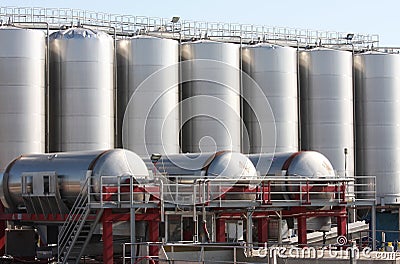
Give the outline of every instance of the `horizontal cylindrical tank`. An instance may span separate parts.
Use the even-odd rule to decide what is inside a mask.
[[[375,52],[368,52],[356,55],[354,60],[356,91],[357,151],[357,175],[366,176],[376,176],[376,196],[378,204],[400,204],[400,114],[400,55]],[[364,184],[362,191],[373,191],[373,185],[369,185],[372,189],[368,188],[369,183],[366,179],[359,183]]]
[[[274,152],[274,147],[276,152],[294,151],[298,151],[298,125],[297,58],[297,49],[262,43],[261,44],[245,46],[242,53],[243,69],[261,89],[264,94],[264,98],[260,98],[257,88],[252,86],[252,82],[246,82],[247,78],[244,78],[243,96],[249,102],[244,105],[244,119],[250,139],[250,153]],[[276,142],[269,142],[265,140],[266,133],[276,128]],[[274,118],[272,119],[262,114],[262,109],[271,107]],[[265,100],[268,100],[269,105],[265,104]],[[261,130],[257,132],[257,126]]]
[[[50,35],[50,136],[50,151],[69,151],[107,149],[114,147],[114,89],[113,85],[114,71],[113,65],[114,57],[113,39],[108,34],[83,28],[70,28],[70,29],[58,31]]]
[[[223,150],[241,151],[241,129],[240,96],[239,45],[230,43],[223,43],[205,40],[183,43],[181,49],[182,63],[181,61],[182,73],[182,90],[181,94],[182,98],[181,104],[182,110],[182,150],[184,153],[189,152],[212,152]]]
[[[233,187],[237,182],[237,180],[241,180],[242,186],[247,184],[258,177],[256,171],[250,160],[244,155],[240,153],[228,151],[220,151],[216,153],[197,153],[179,154],[162,156],[159,160],[144,159],[148,169],[153,171],[156,175],[160,175],[164,176],[165,182],[171,185],[169,188],[174,195],[170,197],[163,197],[168,201],[178,203],[186,203],[193,204],[192,200],[185,199],[185,195],[192,199],[192,195],[193,189],[190,189],[196,180],[213,179],[218,179],[223,181],[210,184],[209,189],[210,196],[207,198],[211,200],[225,194],[221,190],[221,185],[227,191]],[[255,198],[255,194],[228,194],[227,192],[226,197],[234,200],[243,199],[251,200]],[[177,184],[175,190],[175,183],[181,183],[179,187]],[[250,189],[255,187],[250,183]]]
[[[155,152],[164,154],[179,153],[179,91],[178,87],[179,79],[179,63],[178,41],[146,36],[137,36],[132,38],[117,41],[118,83],[117,91],[118,95],[118,111],[117,115],[119,135],[122,136],[120,143],[123,147],[131,150],[140,155],[147,156]]]
[[[8,26],[0,27],[0,141],[0,171],[14,158],[19,155],[26,153],[40,153],[45,151],[45,59],[46,55],[45,36],[41,31],[22,29]]]
[[[145,164],[139,156],[132,152],[127,150],[117,149],[103,151],[69,152],[46,154],[36,154],[20,156],[8,165],[0,180],[0,198],[4,206],[14,212],[25,206],[22,195],[22,179],[23,175],[31,174],[37,172],[53,172],[57,175],[60,194],[62,199],[67,206],[71,207],[74,203],[76,198],[79,194],[88,172],[94,177],[91,183],[95,187],[94,192],[99,192],[100,180],[100,176],[128,176],[132,175],[139,179],[148,177],[148,171]],[[27,187],[32,189],[32,186]]]
[[[320,179],[334,177],[335,173],[332,164],[325,156],[318,152],[312,151],[302,151],[300,152],[287,152],[271,154],[264,153],[258,154],[250,154],[248,156],[256,168],[257,172],[262,176],[269,176],[273,177],[276,176],[281,177],[290,176],[294,176]],[[322,193],[320,194],[313,194],[311,198],[322,199],[326,199],[330,200],[332,198],[332,194],[326,194]],[[286,199],[294,199],[294,197],[287,196]],[[284,191],[296,191],[294,190],[288,190],[286,187]],[[281,175],[284,171],[285,175]]]
[[[284,179],[289,176],[294,177],[306,177],[310,180],[310,184],[313,185],[312,179],[322,179],[335,177],[334,169],[331,163],[325,156],[318,152],[312,151],[302,151],[300,152],[289,152],[270,154],[252,154],[248,155],[249,158],[253,163],[257,171],[261,176],[280,177]],[[298,200],[297,194],[299,191],[299,186],[295,183],[291,184],[288,182],[280,188],[278,185],[276,191],[285,193],[289,193],[282,195],[273,195],[271,199],[286,200]],[[331,220],[330,217],[311,217],[307,219],[307,230],[319,230],[330,231]],[[330,201],[333,199],[333,193],[316,192],[315,189],[311,195],[310,193],[310,199]],[[330,206],[325,206],[321,208],[312,208],[315,209],[323,209],[328,210]]]
[[[203,176],[208,178],[225,177],[225,178],[238,179],[242,177],[248,176],[252,178],[256,175],[254,166],[246,156],[240,153],[228,151],[220,151],[216,153],[193,153],[169,155],[161,156],[160,159],[154,162],[150,157],[143,159],[150,171],[156,169],[157,173],[171,177],[177,176],[182,179],[199,179],[199,176]]]
[[[322,48],[311,49],[300,53],[301,104],[302,150],[313,150],[318,151],[325,155],[332,163],[334,169],[338,171],[341,176],[345,175],[351,177],[354,175],[354,138],[353,115],[354,111],[353,98],[353,82],[352,53],[348,51],[337,50]],[[345,149],[347,149],[347,153],[345,156]]]

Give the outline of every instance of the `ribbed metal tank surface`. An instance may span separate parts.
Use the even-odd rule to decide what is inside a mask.
[[[265,99],[260,97],[251,83],[244,81],[243,93],[245,97],[249,102],[244,109],[244,120],[246,124],[247,130],[250,134],[250,153],[272,152],[274,147],[276,152],[293,151],[298,151],[298,124],[297,69],[297,54],[296,49],[289,47],[285,47],[263,43],[261,44],[245,46],[242,53],[243,69],[258,85],[268,100],[269,105],[265,105]],[[270,131],[275,128],[276,130],[276,144],[268,144],[267,141],[260,137],[267,136],[265,132]],[[263,108],[268,108],[271,107],[274,119],[271,119],[267,116],[260,114]],[[263,133],[262,134],[257,131],[258,126]],[[252,112],[258,115],[258,119]]]
[[[43,32],[34,30],[22,29],[8,26],[0,27],[0,141],[0,171],[13,159],[17,156],[26,153],[40,153],[45,151],[45,59],[46,55],[45,36]]]
[[[239,54],[239,45],[230,43],[223,43],[206,40],[183,43],[181,47],[182,65],[182,99],[181,103],[182,107],[182,152],[213,152],[221,150],[225,150],[240,151],[241,143],[240,87]]]
[[[400,92],[400,55],[376,52],[369,52],[356,55],[354,60],[356,89],[357,151],[357,175],[376,176],[376,195],[378,204],[400,204],[400,198]],[[364,184],[368,184],[368,182],[360,182]]]
[[[114,71],[113,66],[114,56],[113,39],[108,34],[83,28],[72,28],[58,31],[50,35],[50,136],[50,151],[69,151],[107,149],[114,147],[114,92],[113,81]]]
[[[354,175],[354,156],[353,97],[353,85],[352,52],[323,48],[311,49],[300,53],[301,103],[302,149],[319,151],[327,157],[331,162],[334,168],[341,175],[351,177]],[[347,157],[345,154],[345,147],[348,151]]]
[[[178,88],[179,76],[179,63],[178,42],[174,40],[145,36],[138,36],[117,41],[118,81],[118,102],[118,113],[117,111],[119,142],[120,146],[131,150],[140,155],[148,156],[152,153],[168,154],[173,153],[179,153],[179,92]]]

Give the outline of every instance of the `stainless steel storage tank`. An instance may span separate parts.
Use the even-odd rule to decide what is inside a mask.
[[[39,153],[45,151],[45,59],[46,55],[45,36],[43,32],[39,31],[17,28],[8,26],[0,27],[0,141],[0,171],[14,158],[19,155],[26,153]]]
[[[70,28],[65,30],[58,31],[50,35],[50,136],[50,151],[70,151],[85,150],[106,149],[114,147],[114,93],[113,80],[114,74],[113,63],[114,59],[113,38],[104,33],[82,28]]]
[[[321,152],[331,161],[334,168],[343,177],[345,173],[350,178],[354,175],[354,137],[353,133],[354,129],[353,124],[353,84],[352,53],[347,51],[336,50],[324,48],[311,49],[300,53],[301,102],[301,111],[302,145],[302,150],[315,150]],[[344,155],[346,147],[348,154]]]
[[[241,151],[241,130],[240,97],[239,45],[230,43],[223,43],[206,40],[183,43],[181,47],[182,64],[182,99],[181,103],[182,109],[182,152],[211,152],[223,150]]]
[[[247,155],[255,167],[257,171],[261,176],[282,177],[290,176],[297,177],[306,177],[310,179],[315,178],[317,179],[330,178],[335,176],[334,168],[329,160],[321,153],[314,151],[303,151],[299,152],[266,153],[254,154]],[[325,193],[311,195],[311,198],[331,200],[333,194]],[[285,195],[287,199],[293,199],[289,195]],[[281,175],[284,171],[285,175]]]
[[[357,167],[356,169],[357,175],[376,176],[376,196],[378,204],[400,204],[400,198],[400,92],[400,55],[376,52],[367,52],[355,56],[354,63],[356,78],[356,110],[357,132]],[[368,181],[360,183],[368,184]]]
[[[155,152],[164,154],[173,153],[179,153],[179,91],[178,87],[179,79],[179,63],[178,42],[174,40],[145,36],[138,36],[117,41],[118,75],[118,85],[117,89],[118,95],[118,111],[117,116],[119,133],[122,137],[121,146],[131,150],[140,155],[147,156]]]
[[[287,152],[267,154],[268,153],[254,154],[247,155],[253,163],[257,171],[261,176],[280,177],[306,177],[310,179],[311,186],[313,183],[311,179],[318,179],[331,178],[335,177],[335,171],[330,161],[321,153],[313,151],[303,151],[299,152]],[[311,217],[307,219],[307,230],[329,231],[331,227],[331,221],[330,217]],[[288,185],[280,187],[278,185],[276,191],[284,193],[292,193],[290,194],[283,194],[283,198],[279,195],[274,195],[271,199],[286,200],[297,200],[295,193],[299,191],[299,187],[294,183],[292,187],[287,183]],[[310,196],[311,200],[325,201],[328,202],[333,199],[333,194],[329,193],[319,192],[314,190]],[[329,210],[330,206],[324,206],[321,209]]]
[[[221,151],[214,153],[200,153],[174,154],[162,156],[159,160],[155,161],[148,158],[143,159],[149,170],[152,170],[158,176],[162,175],[164,179],[164,183],[169,185],[168,189],[172,194],[164,196],[165,201],[181,204],[193,204],[193,187],[196,180],[213,179],[218,179],[212,182],[207,185],[209,195],[207,199],[211,200],[217,198],[225,194],[227,199],[231,199],[236,200],[240,199],[255,200],[255,193],[233,194],[229,194],[228,190],[235,186],[238,180],[242,180],[239,186],[250,186],[249,188],[255,188],[253,180],[257,180],[257,174],[253,164],[246,156],[240,153],[228,151]],[[227,193],[221,191],[224,187]]]
[[[268,100],[275,119],[268,118],[260,114],[258,120],[251,113],[251,109],[244,108],[244,117],[247,128],[250,134],[250,153],[272,152],[274,147],[276,152],[293,151],[298,151],[298,119],[297,74],[297,49],[262,43],[261,44],[245,46],[242,53],[243,69],[260,87]],[[251,84],[244,82],[243,92],[244,96],[250,103],[244,106],[251,107],[256,114],[262,112],[261,109],[269,107],[259,95]],[[266,140],[262,142],[256,131],[257,125],[264,131],[269,131],[276,127],[276,144],[268,145]]]
[[[94,187],[93,192],[99,192],[100,180],[100,176],[128,176],[132,175],[140,181],[139,179],[146,179],[149,174],[146,166],[141,158],[131,151],[119,149],[112,149],[103,151],[68,152],[47,154],[36,154],[20,156],[10,163],[7,167],[4,174],[0,174],[0,198],[2,203],[13,212],[17,212],[19,208],[25,208],[24,201],[22,194],[22,179],[23,175],[33,175],[36,173],[41,173],[45,175],[49,175],[49,173],[55,173],[57,180],[57,186],[63,202],[70,208],[74,203],[76,198],[79,194],[88,172],[94,177],[91,183]],[[33,188],[38,187],[37,185],[33,186],[33,181],[27,181],[27,187],[34,191]],[[39,177],[41,175],[34,175]]]

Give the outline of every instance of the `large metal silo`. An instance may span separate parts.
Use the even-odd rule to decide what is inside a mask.
[[[243,89],[244,98],[249,101],[244,110],[244,117],[247,128],[250,134],[250,153],[271,152],[275,146],[275,152],[298,151],[298,113],[297,60],[297,49],[262,43],[257,45],[247,46],[243,49],[242,57],[243,63],[243,70],[258,84],[268,101],[270,105],[265,105],[265,99],[260,97],[255,87],[245,81]],[[268,144],[268,141],[258,137],[256,129],[259,125],[264,137],[266,132],[276,128],[276,144]],[[261,114],[263,109],[271,107],[274,119]],[[258,115],[257,119],[255,115],[250,115],[251,111]]]
[[[206,40],[183,43],[181,47],[182,64],[182,99],[181,103],[182,109],[182,152],[210,152],[222,150],[227,150],[240,151],[241,143],[240,87],[240,75],[239,66],[240,58],[239,45],[230,43],[223,43]]]
[[[70,28],[70,29],[58,31],[50,35],[49,47],[50,51],[50,151],[69,151],[107,149],[114,147],[114,89],[113,85],[114,71],[113,65],[114,55],[113,38],[104,33],[82,28]]]
[[[356,143],[357,155],[357,175],[376,176],[376,195],[378,204],[400,204],[400,94],[400,55],[374,52],[369,52],[356,55],[354,60],[354,64],[356,76],[356,103],[357,139]],[[365,178],[363,184],[368,184]]]
[[[321,152],[331,161],[334,168],[341,175],[351,177],[354,175],[354,138],[353,115],[354,111],[353,98],[353,83],[352,52],[322,48],[313,49],[301,52],[300,57],[301,101],[302,150],[315,150]],[[345,149],[347,149],[347,153],[345,156]]]
[[[45,59],[46,55],[45,36],[43,32],[33,30],[21,29],[7,26],[5,27],[0,27],[0,136],[0,171],[16,156],[27,153],[39,153],[45,151]]]
[[[173,153],[179,153],[179,91],[178,87],[179,81],[179,48],[178,41],[147,36],[138,36],[131,38],[117,41],[118,81],[118,111],[117,115],[119,134],[123,140],[118,143],[125,148],[132,150],[137,154],[147,156],[152,153],[168,154]]]

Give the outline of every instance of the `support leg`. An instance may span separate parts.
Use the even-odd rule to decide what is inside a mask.
[[[259,218],[258,221],[258,240],[259,244],[262,244],[267,242],[268,240],[268,218]]]
[[[149,221],[148,226],[149,224],[149,238],[150,242],[158,242],[159,240],[159,222],[157,221]],[[158,246],[150,246],[149,249],[149,255],[152,256],[158,256]]]
[[[300,247],[304,247],[307,246],[307,230],[306,217],[304,216],[300,216],[297,218],[298,228],[298,244]]]
[[[218,218],[216,221],[216,241],[219,242],[226,242],[225,227],[225,219]]]
[[[342,215],[337,217],[337,235],[340,236],[346,236],[347,232],[346,230],[347,222],[347,217]]]
[[[103,263],[106,264],[113,264],[113,237],[112,222],[113,221],[109,220],[109,215],[110,217],[112,213],[111,209],[104,209],[103,216],[102,215],[103,233],[102,237],[103,239]]]

